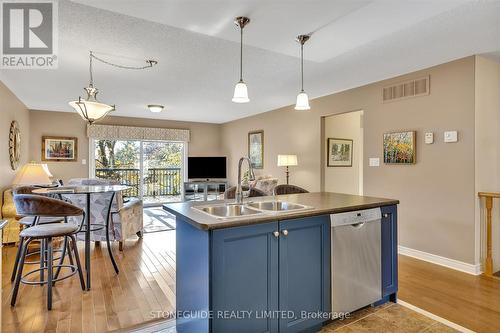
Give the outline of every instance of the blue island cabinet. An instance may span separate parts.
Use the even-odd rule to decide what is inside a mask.
[[[330,215],[324,215],[211,230],[203,230],[194,226],[182,216],[177,216],[177,250],[176,287],[177,333],[277,333],[316,332],[328,318],[322,318],[320,314],[328,314],[331,310],[331,238]],[[381,207],[382,218],[381,231],[382,299],[374,304],[397,300],[397,205]]]
[[[397,227],[397,206],[393,205],[389,206],[381,207],[382,218],[381,225],[382,232],[381,237],[382,278],[382,302],[391,301],[396,303],[396,299],[398,287],[398,274]]]
[[[212,232],[211,291],[211,306],[214,316],[211,322],[211,333],[274,333],[315,332],[326,319],[317,314],[330,312],[330,218],[326,215],[217,230]]]

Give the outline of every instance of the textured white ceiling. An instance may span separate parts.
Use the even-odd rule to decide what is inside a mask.
[[[308,43],[307,51],[305,55],[307,59],[320,62],[325,61],[369,42],[398,31],[467,2],[467,0],[435,0],[431,1],[399,0],[314,0],[310,1],[298,0],[265,1],[261,0],[254,1],[230,0],[223,1],[149,0],[136,1],[123,0],[75,0],[80,3],[207,35],[231,41],[239,42],[238,31],[232,20],[238,16],[247,16],[252,20],[245,30],[245,44],[292,56],[300,55],[294,38],[301,34],[314,33],[314,42]]]
[[[135,59],[155,58],[160,62],[155,68],[143,71],[121,70],[98,63],[95,67],[95,84],[100,89],[99,100],[118,105],[115,115],[221,123],[293,104],[299,87],[299,72],[298,45],[293,41],[296,34],[314,32],[310,41],[306,44],[305,87],[311,97],[317,97],[446,62],[469,55],[500,51],[500,1],[481,2],[471,1],[338,1],[334,0],[290,1],[117,1],[80,1],[91,6],[61,0],[59,4],[59,68],[55,70],[0,70],[0,78],[29,108],[72,112],[67,102],[83,94],[82,88],[88,84],[88,49],[115,56],[101,55],[107,59],[128,64],[140,64]],[[234,85],[238,78],[238,31],[231,21],[238,15],[247,15],[253,20],[245,31],[244,78],[248,85],[251,102],[247,104],[233,104],[231,100]],[[160,114],[149,113],[146,104],[165,104],[166,110]]]

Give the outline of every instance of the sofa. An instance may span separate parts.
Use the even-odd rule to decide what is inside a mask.
[[[116,192],[111,208],[111,215],[109,231],[110,235],[110,241],[119,241],[119,250],[123,251],[123,243],[126,239],[137,236],[142,238],[143,230],[143,204],[142,200],[135,198],[131,198],[125,203],[121,192]],[[105,224],[107,211],[111,194],[109,193],[91,194],[91,223]],[[120,183],[114,180],[101,179],[75,178],[69,181],[67,186],[90,185],[117,185]],[[77,206],[86,210],[86,196],[82,195],[62,194],[63,199],[71,202]],[[106,240],[105,229],[91,231],[91,241],[97,242]],[[69,218],[68,223],[80,223],[81,219],[77,218]],[[83,235],[80,235],[81,239],[83,239]]]

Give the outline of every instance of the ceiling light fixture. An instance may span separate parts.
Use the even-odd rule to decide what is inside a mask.
[[[90,81],[88,87],[84,88],[87,94],[87,98],[83,100],[80,96],[77,100],[69,102],[69,105],[73,107],[80,116],[90,124],[103,118],[109,113],[115,110],[115,105],[107,104],[99,102],[96,97],[98,90],[94,85],[93,74],[93,58],[101,62],[117,68],[138,70],[152,67],[158,63],[154,60],[146,60],[147,65],[138,67],[118,65],[96,57],[91,50],[89,53],[89,65]]]
[[[310,36],[308,35],[300,35],[295,39],[300,43],[301,47],[301,90],[297,96],[295,108],[295,110],[309,110],[310,108],[308,95],[305,93],[304,88],[304,78],[303,69],[304,65],[303,50],[304,44],[309,40]]]
[[[149,110],[154,113],[158,113],[162,111],[164,108],[164,106],[163,105],[151,104],[149,105],[148,106]]]
[[[243,66],[242,62],[243,60],[243,28],[250,22],[249,18],[240,16],[236,18],[234,22],[236,25],[240,27],[240,78],[239,82],[235,86],[234,93],[232,101],[236,103],[248,103],[249,101],[247,85],[244,83],[242,74]]]

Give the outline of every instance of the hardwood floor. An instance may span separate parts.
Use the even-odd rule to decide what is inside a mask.
[[[97,333],[136,327],[140,324],[157,320],[159,313],[164,314],[175,310],[175,231],[165,231],[145,235],[143,240],[129,240],[124,245],[124,252],[119,253],[117,244],[113,244],[121,274],[115,275],[107,254],[105,245],[94,247],[92,253],[92,276],[93,286],[91,292],[82,292],[76,276],[58,283],[54,289],[53,311],[46,311],[46,295],[44,287],[22,285],[16,307],[10,307],[10,276],[16,248],[12,247],[3,248],[2,305],[2,332],[93,332]],[[476,332],[500,332],[500,280],[493,280],[478,276],[474,276],[404,256],[399,256],[399,298],[404,301]],[[353,325],[340,331],[350,332],[357,326]],[[374,319],[381,320],[376,316],[365,321]],[[326,331],[333,330],[333,327],[327,327]]]
[[[471,275],[408,257],[399,255],[399,290],[398,295],[399,299],[474,331],[482,333],[493,333],[500,332],[500,280]]]
[[[21,286],[16,306],[10,307],[10,296],[11,286],[10,279],[16,247],[7,247],[3,248],[2,305],[2,332],[105,332],[130,327],[153,320],[158,320],[157,314],[175,310],[175,230],[146,234],[143,240],[125,241],[123,253],[118,251],[118,244],[112,245],[121,274],[115,275],[105,245],[93,247],[92,254],[92,289],[88,292],[82,292],[77,275],[56,284],[52,311],[46,311],[46,296],[45,287],[24,285]],[[80,249],[81,259],[83,259],[82,247]]]
[[[459,331],[398,304],[390,302],[376,307],[367,307],[354,312],[347,318],[337,320],[322,327],[318,333],[458,333]],[[135,333],[178,333],[173,322],[162,325],[131,331]]]

